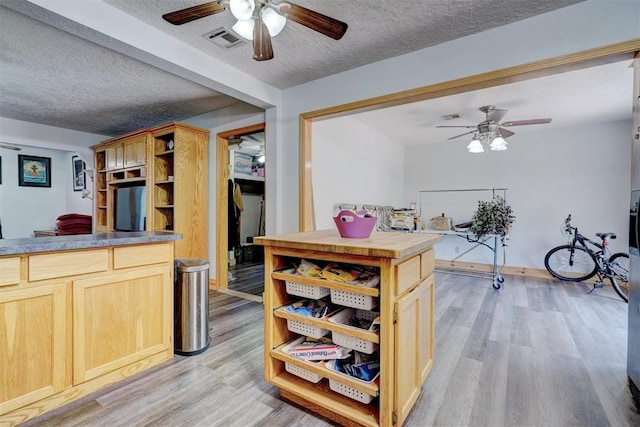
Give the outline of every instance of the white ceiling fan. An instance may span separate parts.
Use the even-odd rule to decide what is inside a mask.
[[[552,122],[551,118],[532,119],[500,122],[499,121],[507,114],[508,110],[495,108],[495,106],[489,105],[478,108],[485,114],[485,120],[475,125],[460,125],[446,126],[448,125],[435,126],[438,128],[466,128],[471,130],[455,136],[448,138],[449,141],[469,134],[474,134],[472,141],[467,147],[470,152],[475,153],[480,153],[484,152],[483,144],[488,146],[493,151],[502,151],[507,149],[507,143],[505,139],[516,133],[504,128],[508,127],[539,124],[546,124]]]

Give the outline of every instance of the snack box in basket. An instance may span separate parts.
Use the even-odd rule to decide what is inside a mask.
[[[301,321],[291,319],[287,319],[287,328],[292,332],[314,338],[320,338],[328,334],[329,330],[316,326],[305,323]],[[310,302],[313,300],[305,299],[283,308],[284,311],[291,312],[290,307],[296,304],[305,304]],[[318,319],[324,319],[331,315],[335,314],[339,309],[334,309],[330,312],[328,311],[319,317],[311,317]],[[300,316],[304,316],[303,314],[299,314]]]
[[[283,348],[283,352],[295,357],[308,361],[338,359],[343,359],[350,356],[351,350],[338,345],[327,339],[310,340],[306,337],[302,337],[297,339],[290,344]]]
[[[329,378],[330,389],[348,397],[366,404],[370,403],[375,396],[370,395],[347,385]],[[340,375],[362,383],[367,384],[374,382],[379,376],[379,372],[371,381],[364,381],[346,374],[339,371],[335,370],[335,360],[329,360],[325,365],[327,368]]]
[[[306,380],[313,383],[318,383],[323,377],[311,371],[290,363],[285,363],[285,370],[290,373]],[[291,346],[296,345],[304,341],[305,337],[300,337],[289,344],[282,349],[283,353],[289,354],[288,350]],[[320,361],[310,361],[308,362],[318,366],[324,362]]]

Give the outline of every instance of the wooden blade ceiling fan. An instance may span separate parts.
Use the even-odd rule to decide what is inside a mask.
[[[180,25],[230,9],[238,21],[233,27],[234,31],[244,38],[253,41],[254,59],[259,62],[274,58],[271,37],[279,33],[288,19],[336,40],[341,39],[348,27],[346,23],[287,1],[259,0],[217,0],[162,15],[164,20],[175,25]]]

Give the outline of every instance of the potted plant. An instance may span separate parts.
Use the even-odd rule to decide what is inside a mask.
[[[511,206],[507,204],[503,198],[499,196],[494,196],[491,201],[479,201],[477,210],[474,212],[470,229],[475,235],[478,240],[487,235],[497,235],[503,238],[508,234],[511,225],[515,219]]]

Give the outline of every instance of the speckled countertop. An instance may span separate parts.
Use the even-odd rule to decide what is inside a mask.
[[[16,255],[28,253],[59,251],[91,248],[141,244],[169,241],[182,239],[182,234],[163,231],[148,231],[146,232],[119,232],[92,234],[87,234],[60,236],[41,237],[14,239],[0,239],[0,256],[5,255]]]

